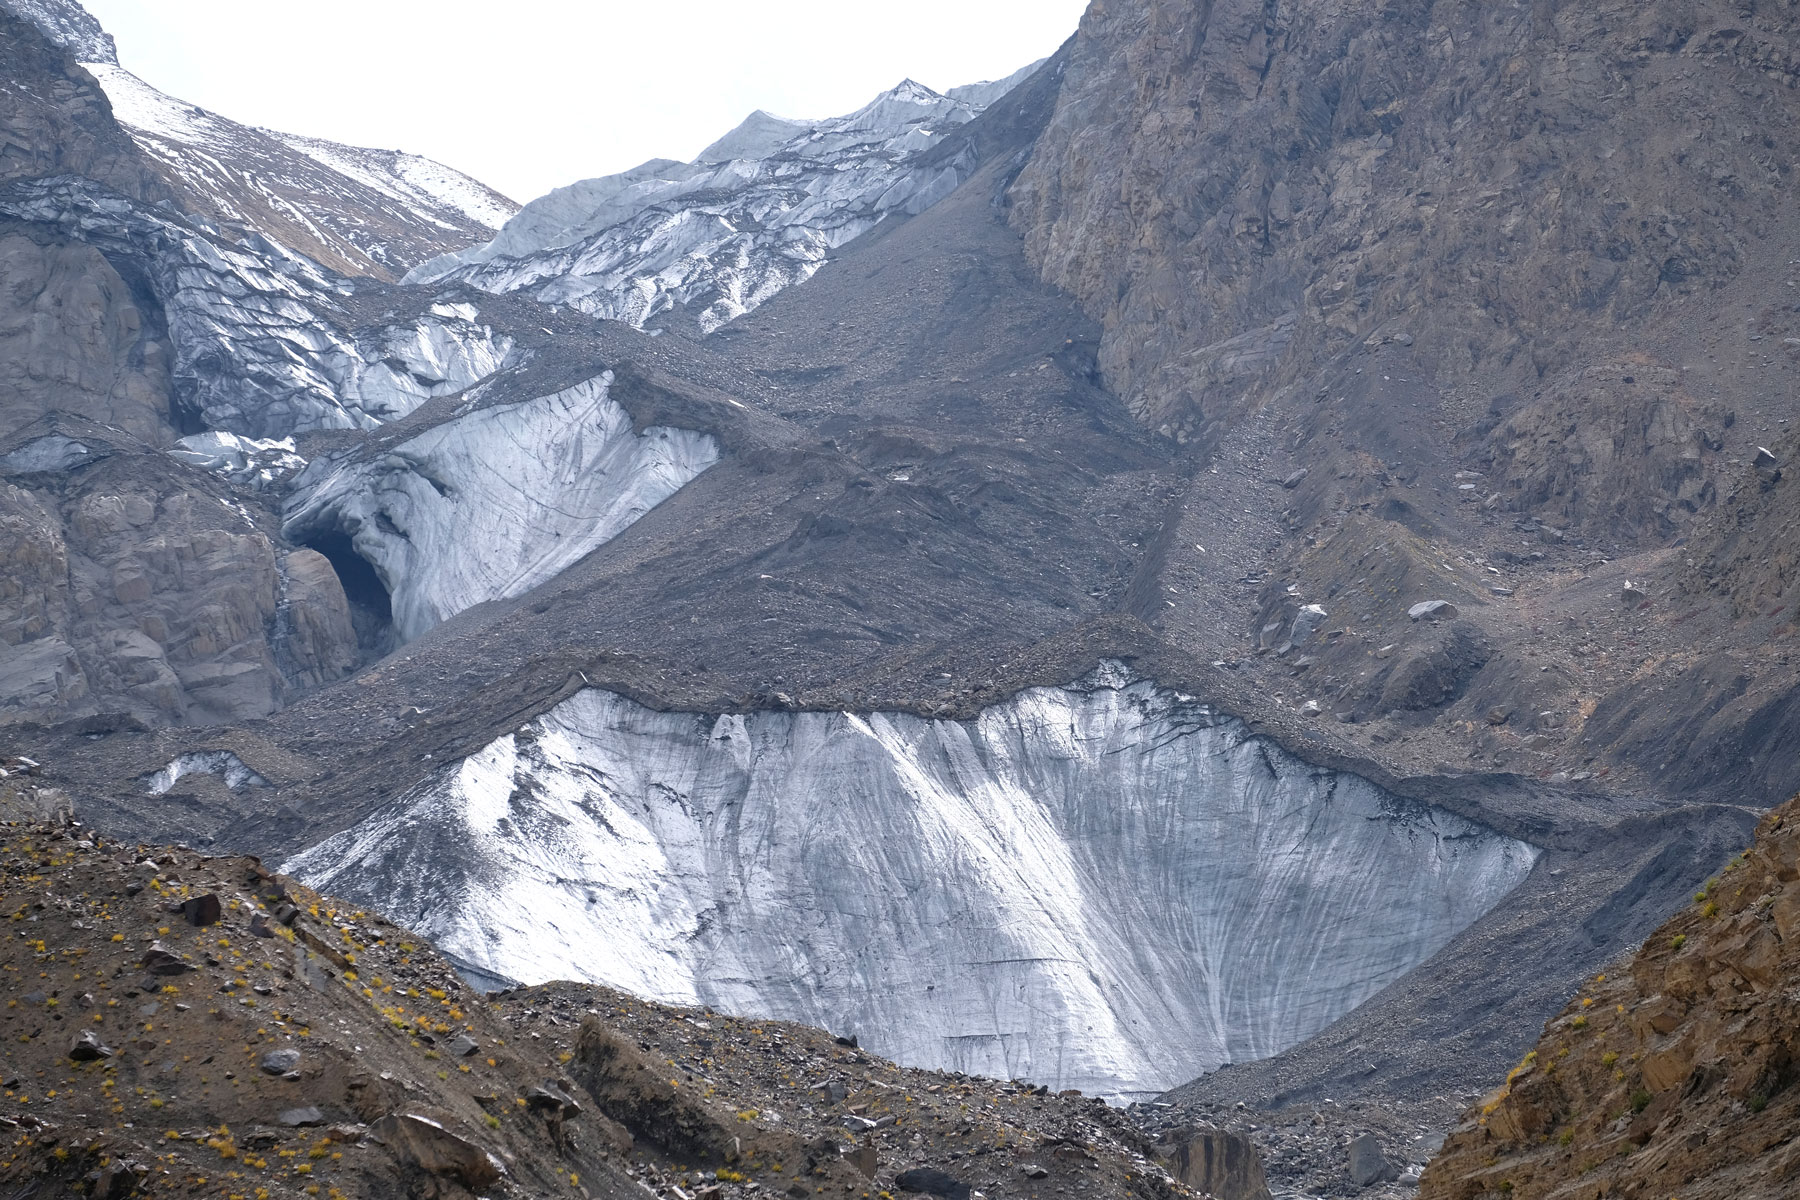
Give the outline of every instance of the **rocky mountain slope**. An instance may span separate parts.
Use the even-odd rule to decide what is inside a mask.
[[[483,242],[518,211],[517,204],[477,181],[429,159],[397,151],[360,148],[246,126],[164,94],[114,63],[84,63],[102,86],[118,120],[181,199],[185,210],[225,228],[253,231],[340,273],[393,281],[441,248]]]
[[[248,127],[160,92],[120,66],[114,41],[76,0],[7,0],[0,6],[33,25],[99,82],[114,116],[188,214],[238,234],[257,233],[334,271],[391,281],[441,250],[485,241],[519,209],[517,204],[477,181],[429,159],[396,151],[368,149]]]
[[[8,1141],[0,1181],[36,1196],[431,1196],[737,1197],[894,1191],[1043,1197],[1099,1193],[1165,1199],[1192,1194],[1151,1157],[1152,1144],[1101,1102],[954,1075],[901,1070],[821,1031],[652,1005],[609,991],[567,985],[484,999],[470,992],[449,964],[405,928],[271,873],[254,858],[212,858],[175,848],[120,845],[63,818],[46,824],[37,815],[61,802],[33,784],[27,763],[0,764],[0,900],[18,931],[0,953],[10,1001],[0,1013],[0,1128]]]
[[[570,185],[528,205],[487,245],[435,259],[407,275],[412,284],[454,280],[491,292],[529,291],[536,299],[641,327],[672,312],[708,333],[762,304],[778,291],[809,279],[833,252],[887,219],[915,215],[953,191],[977,162],[955,135],[958,129],[1022,84],[1042,64],[1033,64],[1005,80],[940,94],[908,79],[849,115],[821,121],[793,121],[758,111],[687,164],[657,159],[625,173]]]
[[[1800,826],[1799,800],[1779,808],[1760,824],[1755,843],[1697,892],[1688,908],[1653,935],[1630,963],[1595,977],[1545,1028],[1543,1038],[1499,1087],[1466,1116],[1424,1176],[1421,1200],[1670,1194],[1704,1200],[1734,1196],[1759,1199],[1792,1195],[1800,1178],[1792,1137],[1797,1118],[1794,979],[1800,971]]]

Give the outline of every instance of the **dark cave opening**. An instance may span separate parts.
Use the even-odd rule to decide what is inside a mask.
[[[332,565],[345,592],[362,657],[365,663],[383,657],[399,644],[394,630],[390,595],[374,566],[357,552],[350,536],[340,531],[321,532],[305,541],[306,545],[324,556]]]

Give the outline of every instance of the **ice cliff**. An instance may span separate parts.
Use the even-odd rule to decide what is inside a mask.
[[[581,182],[530,203],[489,244],[429,261],[406,276],[409,283],[455,280],[492,293],[528,291],[538,299],[640,326],[676,306],[691,308],[702,331],[710,332],[816,272],[831,252],[893,215],[919,213],[959,185],[965,172],[954,160],[927,154],[1030,73],[1029,68],[1006,80],[956,89],[947,96],[907,80],[852,114],[820,121],[797,121],[758,112],[687,164],[657,159],[619,175]]]
[[[530,982],[566,978],[601,982],[653,998],[824,1025],[904,1062],[1125,1096],[1159,1092],[1222,1063],[1271,1055],[1317,1032],[1432,955],[1530,873],[1538,851],[1443,811],[1402,801],[1359,778],[1310,767],[1190,698],[1129,677],[1115,665],[1077,686],[1030,690],[966,723],[891,714],[781,713],[721,716],[655,712],[606,691],[583,692],[287,865],[313,885],[380,906],[477,970]]]
[[[562,391],[523,402],[476,408],[391,447],[360,447],[343,457],[318,460],[296,479],[283,532],[292,541],[306,543],[347,536],[356,554],[372,565],[391,598],[393,627],[407,641],[474,604],[517,596],[547,581],[614,536],[719,460],[718,445],[709,435],[654,426],[637,434],[630,415],[607,395],[613,377],[608,373]]]

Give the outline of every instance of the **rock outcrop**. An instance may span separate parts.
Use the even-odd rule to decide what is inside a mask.
[[[1800,1189],[1800,1158],[1792,1150],[1800,1119],[1800,908],[1800,805],[1797,799],[1762,821],[1754,844],[1696,894],[1690,907],[1652,936],[1628,966],[1596,977],[1545,1029],[1544,1037],[1506,1081],[1470,1113],[1423,1175],[1420,1200],[1538,1200],[1549,1197],[1678,1196],[1685,1200],[1776,1200]]]
[[[221,723],[270,714],[294,692],[339,679],[357,663],[356,642],[342,586],[321,555],[282,543],[271,515],[246,507],[224,485],[118,433],[63,417],[34,426],[0,445],[0,713],[0,720],[61,718],[100,711],[125,712],[155,723]]]

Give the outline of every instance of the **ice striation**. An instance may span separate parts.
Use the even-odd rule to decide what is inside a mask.
[[[371,445],[313,462],[295,481],[283,532],[292,541],[316,545],[346,537],[355,553],[373,567],[390,597],[393,627],[407,641],[477,603],[515,597],[549,580],[613,537],[719,460],[719,445],[707,434],[657,426],[636,433],[631,416],[608,395],[613,376],[607,373],[560,392],[517,403],[478,407],[393,446]]]
[[[483,243],[519,209],[512,201],[475,180],[432,160],[398,151],[356,147],[247,126],[165,94],[111,61],[84,62],[105,91],[118,122],[152,160],[189,209],[221,224],[254,231],[339,272],[394,280],[418,263],[447,249]]]
[[[524,206],[492,242],[427,262],[406,276],[409,283],[454,280],[493,293],[527,291],[537,299],[641,326],[673,308],[689,308],[702,331],[710,332],[816,272],[832,252],[891,216],[919,213],[953,191],[970,168],[954,155],[934,155],[950,134],[1030,73],[1030,68],[1007,80],[942,95],[909,79],[854,113],[822,121],[798,121],[757,112],[689,164],[657,159],[621,174],[577,183]]]
[[[379,906],[487,977],[591,980],[662,1000],[798,1021],[858,1035],[866,1047],[904,1062],[1127,1097],[1157,1093],[1223,1063],[1269,1056],[1319,1031],[1431,956],[1532,871],[1538,850],[1439,809],[1403,801],[1360,778],[1309,766],[1193,699],[1131,677],[1115,663],[1076,686],[1030,690],[966,723],[881,713],[771,713],[713,716],[652,711],[614,693],[586,690],[287,864],[312,885]]]

